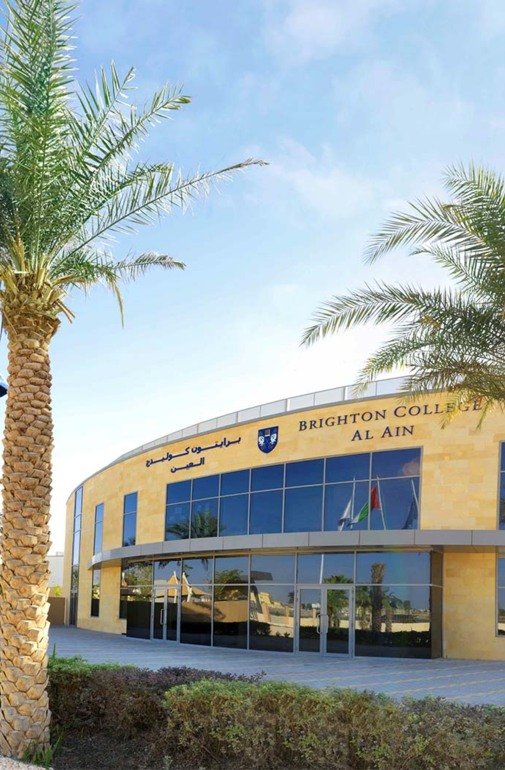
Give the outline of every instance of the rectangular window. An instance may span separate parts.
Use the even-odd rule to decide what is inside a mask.
[[[101,552],[103,543],[103,528],[104,508],[104,504],[100,502],[95,508],[94,540],[93,556],[94,555]]]
[[[124,496],[123,519],[123,546],[128,546],[135,545],[136,541],[136,532],[137,514],[138,496],[137,491]]]
[[[73,530],[72,559],[71,578],[71,589],[69,619],[69,625],[76,625],[77,621],[77,608],[79,580],[80,548],[82,518],[83,496],[83,489],[81,485],[75,492],[74,499]]]
[[[92,582],[91,605],[91,617],[99,617],[100,597],[100,583],[101,573],[100,569],[93,569],[92,574]]]
[[[497,561],[497,631],[498,635],[505,636],[505,557],[499,557]]]
[[[499,478],[499,529],[505,529],[505,443],[501,443],[500,471]]]

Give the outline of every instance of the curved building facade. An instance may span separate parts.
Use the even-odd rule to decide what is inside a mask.
[[[375,382],[357,399],[352,388],[338,388],[266,404],[195,425],[132,450],[82,482],[68,500],[64,590],[68,600],[68,623],[85,628],[168,642],[318,654],[505,659],[505,517],[500,518],[500,502],[505,496],[505,414],[493,414],[479,427],[481,409],[478,401],[460,411],[442,428],[453,407],[447,394],[433,392],[414,402],[399,392],[401,380]]]

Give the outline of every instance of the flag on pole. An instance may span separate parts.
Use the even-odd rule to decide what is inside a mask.
[[[352,520],[351,525],[354,525],[362,521],[367,518],[372,510],[381,508],[380,496],[378,490],[375,485],[371,490],[370,496],[370,500],[366,502],[356,516]]]
[[[346,524],[351,522],[352,516],[352,495],[339,519],[338,526],[338,531],[342,531]]]
[[[417,523],[418,508],[418,504],[417,497],[413,480],[412,483],[412,498],[408,514],[402,529],[406,530],[415,528]]]

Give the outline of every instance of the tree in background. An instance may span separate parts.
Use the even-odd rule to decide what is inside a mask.
[[[303,344],[311,344],[320,338],[363,323],[396,324],[394,335],[365,363],[360,380],[362,384],[398,367],[409,367],[405,389],[417,393],[433,387],[453,393],[455,404],[463,405],[477,398],[482,400],[484,416],[493,405],[503,405],[505,401],[505,182],[503,177],[481,168],[453,167],[446,172],[446,187],[452,199],[448,203],[427,199],[411,203],[406,212],[394,214],[370,243],[366,258],[372,262],[399,246],[411,245],[411,254],[427,254],[446,270],[454,286],[428,291],[407,284],[394,286],[378,282],[345,295],[336,296],[321,306],[314,316],[314,323],[304,333]]]
[[[115,67],[101,69],[92,87],[77,87],[70,58],[72,19],[76,6],[71,0],[22,0],[6,3],[7,19],[1,42],[0,95],[0,310],[8,341],[8,392],[4,439],[3,502],[0,585],[0,754],[21,756],[35,747],[48,747],[50,718],[46,688],[48,581],[49,518],[53,434],[49,345],[63,318],[73,319],[66,297],[73,288],[88,291],[95,283],[107,286],[121,303],[121,282],[138,278],[151,267],[178,268],[184,266],[166,254],[149,252],[130,258],[114,258],[107,235],[128,232],[188,204],[196,196],[207,191],[210,183],[258,161],[249,160],[215,172],[183,177],[169,161],[152,164],[132,161],[137,146],[153,125],[190,101],[179,89],[164,85],[144,108],[138,109],[127,102],[135,71],[120,76]]]

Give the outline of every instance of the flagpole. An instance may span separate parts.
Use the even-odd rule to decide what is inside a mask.
[[[415,488],[414,482],[411,478],[412,491],[416,506],[417,512],[417,519],[416,523],[418,527],[419,525],[419,502]]]
[[[381,515],[383,525],[383,529],[386,530],[385,518],[384,514],[383,505],[383,500],[382,495],[380,489],[380,481],[378,475],[377,476],[377,486],[378,490]]]
[[[356,480],[354,476],[353,479],[353,486],[351,502],[351,512],[350,525],[350,529],[352,529],[353,525],[354,514],[355,492],[355,486]]]

